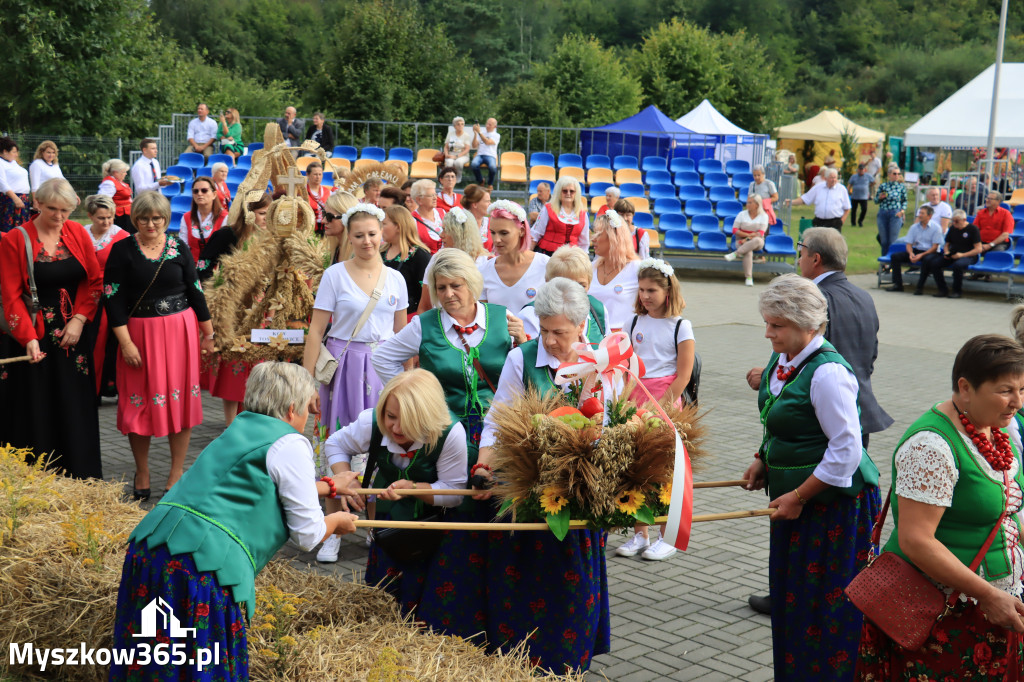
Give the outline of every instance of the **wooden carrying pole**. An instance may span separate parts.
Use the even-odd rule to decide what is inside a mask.
[[[4,359],[0,360],[0,365],[18,362],[31,360],[31,355],[24,355],[26,356],[21,356]]]
[[[454,496],[469,496],[477,494],[479,491],[468,489],[399,489],[394,491],[400,495],[418,496],[431,495]],[[716,481],[702,482],[693,484],[694,489],[741,486],[746,486],[747,480],[736,480],[734,481]],[[382,495],[387,489],[382,488],[361,488],[344,491],[350,494],[373,495]]]
[[[355,521],[356,528],[396,528],[430,530],[456,530],[513,531],[524,530],[541,531],[550,530],[546,522],[523,523],[504,523],[500,522],[490,523],[402,521],[359,520]],[[693,516],[692,523],[766,516],[774,513],[775,509],[758,509]],[[570,529],[583,529],[589,527],[588,521],[574,521],[569,522]],[[655,524],[667,521],[667,516],[655,517]]]

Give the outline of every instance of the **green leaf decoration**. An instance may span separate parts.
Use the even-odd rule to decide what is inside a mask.
[[[563,541],[569,531],[570,514],[569,505],[565,505],[559,512],[546,514],[546,521],[552,532],[559,541]]]
[[[508,498],[501,505],[498,511],[498,516],[504,515],[509,509],[512,505],[514,501],[512,498]]]
[[[643,505],[634,515],[634,517],[638,523],[646,525],[654,525],[654,520],[655,518],[653,512],[648,505]]]

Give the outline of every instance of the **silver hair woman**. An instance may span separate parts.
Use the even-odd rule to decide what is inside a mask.
[[[762,446],[745,473],[748,490],[767,488],[771,501],[770,562],[771,608],[776,679],[798,677],[797,669],[830,669],[836,678],[852,679],[863,615],[850,603],[828,596],[842,591],[866,564],[871,541],[870,532],[879,509],[878,470],[864,451],[857,403],[858,385],[850,365],[822,335],[827,322],[827,302],[813,282],[792,273],[775,278],[760,296],[759,307],[774,354],[760,377],[747,375],[759,392],[758,401],[764,433]],[[822,633],[811,641],[805,636],[810,630]]]
[[[129,232],[135,232],[130,216],[132,201],[132,189],[125,181],[129,168],[128,164],[119,159],[115,158],[109,160],[103,164],[102,169],[103,181],[99,184],[98,193],[111,197],[115,204],[115,224]]]

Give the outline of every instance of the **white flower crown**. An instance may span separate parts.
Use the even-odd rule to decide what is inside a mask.
[[[663,260],[654,258],[648,258],[641,261],[638,266],[638,272],[651,268],[656,269],[669,278],[674,277],[674,269],[667,263]]]
[[[624,219],[614,210],[609,209],[604,215],[608,218],[609,223],[612,228],[618,228],[624,225]]]
[[[375,205],[364,203],[357,203],[356,205],[344,213],[341,218],[344,227],[347,229],[351,217],[358,213],[365,213],[375,217],[382,222],[386,218],[384,211]]]
[[[460,206],[455,206],[449,211],[453,216],[456,222],[460,224],[465,224],[467,219],[466,211]]]
[[[527,224],[527,218],[526,213],[520,205],[511,201],[502,199],[491,203],[488,209],[488,213],[492,215],[495,210],[504,210],[509,212],[515,216],[520,223]]]

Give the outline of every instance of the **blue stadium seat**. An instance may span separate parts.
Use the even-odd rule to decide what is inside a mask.
[[[182,185],[181,193],[184,195],[190,196],[193,183],[193,179],[187,179]]]
[[[229,170],[227,178],[228,182],[242,182],[248,174],[248,170],[240,168],[234,168]]]
[[[899,243],[891,244],[887,254],[878,258],[878,262],[882,265],[889,265],[891,262],[891,256],[896,253],[903,251],[905,252],[906,248],[905,244]]]
[[[235,169],[230,169],[229,172],[230,174],[230,170],[241,169],[248,171],[252,165],[252,157],[248,155],[240,156],[236,162]]]
[[[1015,227],[1013,232],[1010,237],[1013,239],[1019,239],[1024,236],[1024,219],[1015,221]]]
[[[196,170],[196,177],[208,177],[212,178],[213,174],[212,164]]]
[[[1017,240],[1010,251],[1019,261],[1024,255],[1024,240]]]
[[[654,213],[661,215],[671,213],[682,214],[682,204],[677,198],[656,198],[653,207]]]
[[[536,179],[530,182],[529,189],[529,194],[535,194],[538,190],[537,191],[538,186],[542,183],[546,183],[548,185],[549,189],[553,188],[555,183],[549,180]],[[610,183],[605,183],[605,184],[610,186]]]
[[[722,232],[704,232],[697,234],[697,247],[698,251],[702,251],[718,253],[727,253],[729,249],[726,237]]]
[[[744,160],[731,160],[726,162],[725,169],[727,174],[732,175],[743,172],[744,173],[750,172],[751,168],[749,162]]]
[[[738,198],[740,202],[745,204],[747,200],[749,191],[749,185],[745,185],[738,188]]]
[[[555,167],[555,158],[553,154],[545,152],[533,152],[530,157],[530,167],[541,165]]]
[[[709,188],[709,199],[714,202],[728,201],[732,201],[736,199],[736,195],[732,187],[714,186]]]
[[[585,168],[588,170],[592,168],[602,168],[611,169],[611,159],[606,155],[599,155],[593,154],[586,157]]]
[[[710,188],[711,187],[718,186],[731,187],[728,176],[726,174],[719,172],[708,172],[703,177],[702,184],[706,187]]]
[[[411,165],[413,163],[415,156],[412,149],[405,147],[391,147],[388,152],[388,160],[394,160],[403,161]]]
[[[206,163],[205,158],[202,154],[193,152],[185,152],[180,155],[178,160],[177,165],[184,166],[193,169],[198,169],[203,167]]]
[[[1016,276],[1024,276],[1024,264],[1018,264],[1006,273],[1009,275]]]
[[[649,189],[649,194],[650,198],[655,200],[662,199],[674,199],[677,197],[676,188],[670,184],[652,184]]]
[[[969,271],[984,274],[1006,274],[1014,265],[1014,255],[1007,251],[990,251],[984,255],[980,262],[969,267]]]
[[[358,158],[358,152],[354,146],[340,145],[336,145],[332,151],[332,158],[344,158],[352,162],[356,161]]]
[[[364,159],[368,159],[379,162],[384,162],[386,158],[386,152],[382,147],[369,146],[362,149],[360,158]]]
[[[247,145],[247,150],[249,156],[258,150],[264,149],[264,143],[260,142],[254,142]]]
[[[732,185],[737,188],[741,187],[749,187],[749,183],[753,181],[753,177],[752,173],[743,172],[732,175]]]
[[[237,191],[240,183],[236,182],[232,182],[228,181],[226,184],[228,188],[230,194],[233,199],[237,197]]]
[[[593,182],[588,189],[588,196],[593,197],[600,196],[604,196],[605,192],[607,188],[613,186],[613,183],[603,182]]]
[[[720,201],[716,207],[716,215],[721,218],[735,217],[739,213],[744,210],[744,205],[735,200]]]
[[[210,158],[206,161],[207,165],[212,166],[216,163],[225,163],[229,169],[235,167],[235,162],[233,157],[227,154],[219,153],[221,154],[211,154]]]
[[[700,177],[698,173],[690,171],[677,172],[674,178],[674,183],[677,187],[701,185]]]
[[[662,241],[664,249],[670,249],[690,251],[694,250],[694,235],[687,230],[679,229],[673,229],[665,232]]]
[[[184,213],[183,211],[172,211],[171,216],[170,222],[168,226],[166,231],[171,233],[175,233],[179,232],[181,220]]]
[[[653,216],[649,213],[643,212],[634,213],[633,222],[634,226],[638,228],[649,229],[654,228],[654,221]]]
[[[629,155],[619,155],[614,157],[613,162],[613,169],[617,171],[623,169],[639,169],[637,157]]]
[[[714,215],[712,204],[708,199],[692,199],[686,201],[684,214],[690,217],[698,215]]]
[[[170,198],[180,195],[181,187],[180,183],[173,183],[168,185],[167,185],[160,188],[160,192],[166,197]]]
[[[645,157],[642,162],[641,170],[645,171],[666,171],[668,170],[666,158],[654,156],[652,157]]]
[[[166,169],[166,174],[169,175],[179,177],[185,180],[191,179],[194,175],[194,169],[190,167],[182,165],[172,165]]]
[[[704,188],[698,184],[694,185],[690,185],[680,186],[678,196],[684,202],[696,199],[702,200],[707,198],[706,192]]]
[[[582,158],[579,154],[567,153],[559,154],[557,168],[572,167],[583,168],[583,162]]]
[[[721,231],[718,218],[711,215],[697,215],[692,218],[691,223],[691,230],[696,234],[711,232],[719,233]]]
[[[667,170],[653,170],[645,172],[644,182],[649,186],[660,184],[672,184],[672,176]]]
[[[723,168],[721,162],[715,159],[706,158],[699,161],[697,168],[698,172],[702,175],[711,172],[723,172]]]
[[[1013,208],[1013,216],[1016,221],[1024,220],[1024,204],[1019,204]]]
[[[324,171],[322,178],[322,185],[333,187],[334,173],[331,171]]]
[[[687,220],[685,216],[677,213],[670,213],[659,216],[659,230],[663,231],[680,230],[687,230]],[[692,235],[691,242],[692,244]]]
[[[629,197],[642,197],[646,195],[646,189],[642,184],[636,183],[623,183],[619,187],[622,198]]]
[[[769,255],[790,256],[795,256],[795,248],[793,240],[789,235],[781,234],[768,234],[765,239],[764,252]]]
[[[696,172],[696,163],[691,159],[683,157],[684,158],[673,158],[669,164],[669,171],[673,173],[684,172]]]
[[[175,197],[172,197],[170,203],[172,212],[176,211],[183,213],[188,212],[191,208],[191,196],[183,194]]]

